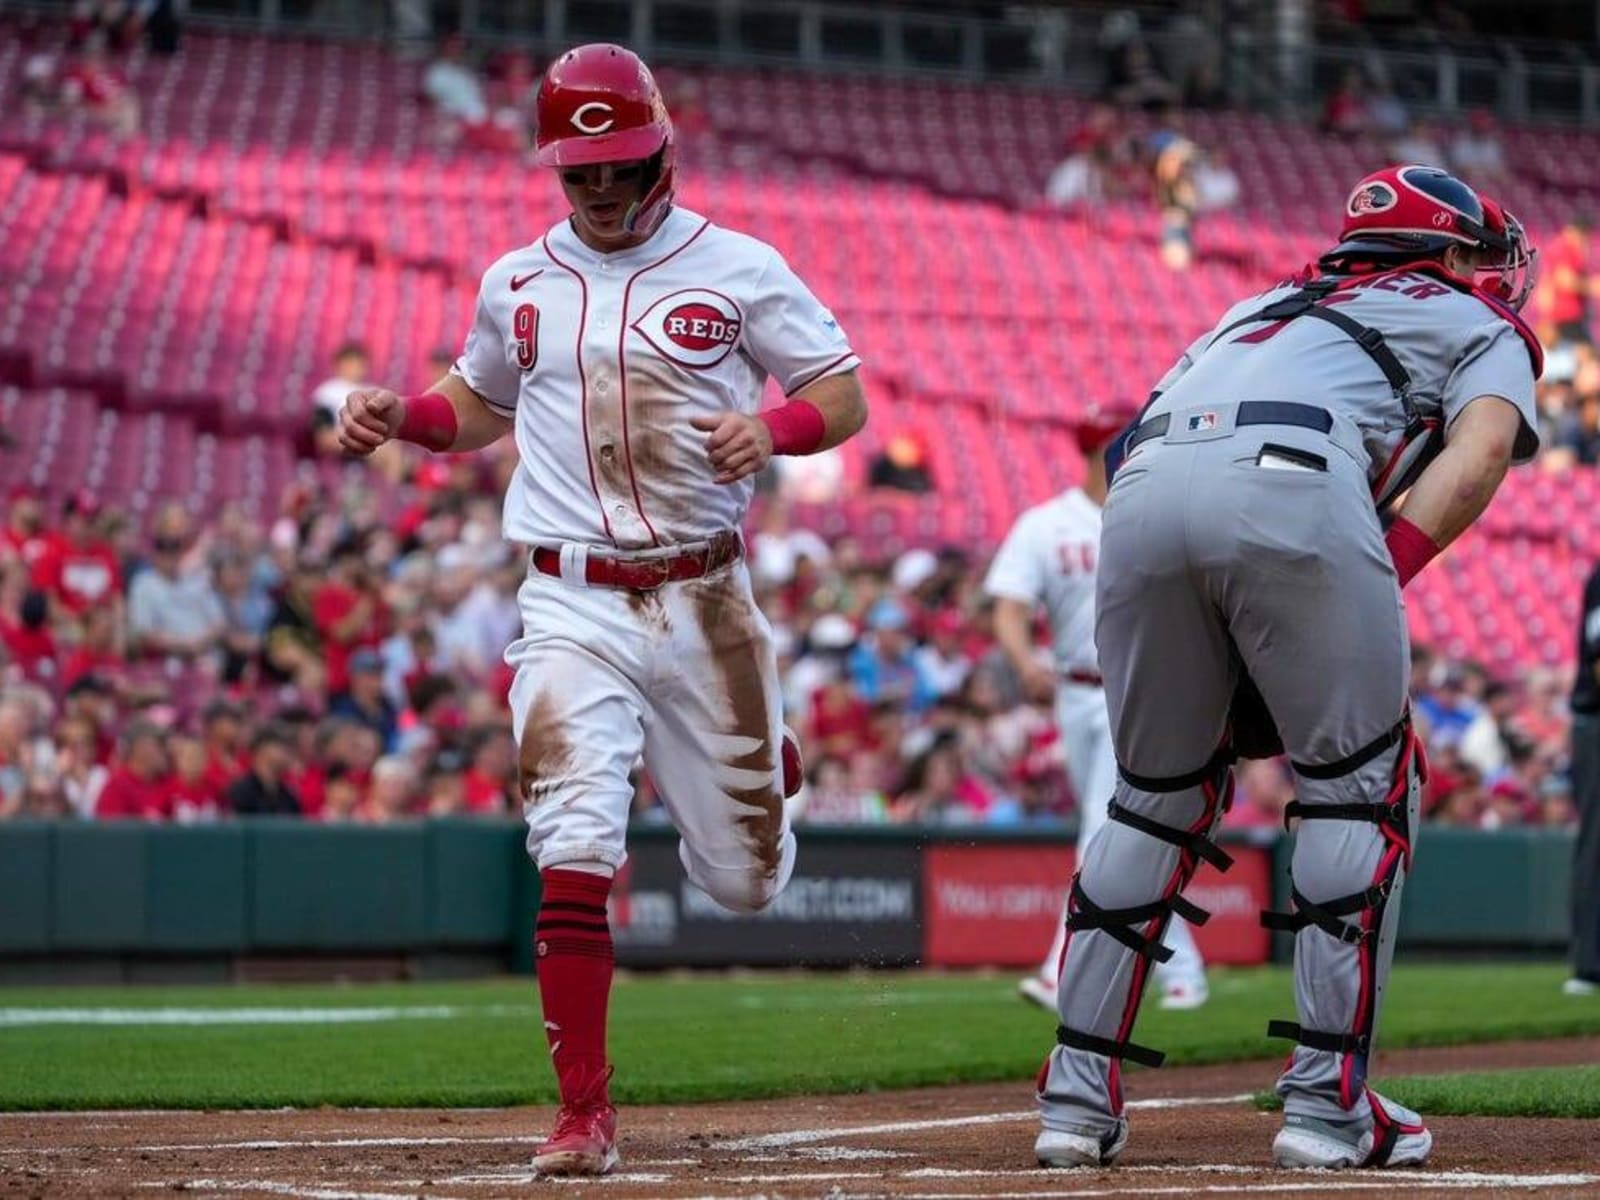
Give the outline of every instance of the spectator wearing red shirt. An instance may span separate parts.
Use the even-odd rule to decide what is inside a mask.
[[[68,499],[64,534],[41,560],[39,583],[59,608],[74,618],[80,618],[92,608],[107,607],[118,619],[122,610],[123,576],[115,551],[96,528],[101,504],[92,494],[84,492]]]
[[[161,820],[171,815],[168,782],[166,778],[167,758],[164,735],[157,726],[141,722],[130,727],[123,737],[120,757],[98,798],[95,815],[101,819],[130,819]]]
[[[84,616],[81,639],[78,644],[62,661],[60,676],[63,684],[68,687],[88,675],[115,675],[125,664],[126,656],[122,643],[122,631],[112,612],[103,606],[89,610]]]
[[[242,712],[237,705],[226,699],[217,699],[208,704],[202,713],[201,722],[205,776],[208,786],[221,795],[234,780],[249,770],[250,757],[245,746]]]
[[[1589,260],[1591,226],[1585,218],[1568,224],[1543,250],[1540,287],[1542,324],[1541,333],[1548,345],[1559,342],[1583,344],[1592,343],[1590,300],[1600,297],[1600,279],[1590,273]]]
[[[313,620],[321,638],[327,674],[326,687],[330,696],[338,696],[349,689],[349,663],[351,655],[362,648],[377,648],[387,635],[387,614],[378,582],[364,560],[359,547],[351,542],[335,552],[329,579],[316,590],[313,600]]]
[[[140,106],[124,78],[108,62],[105,55],[104,36],[97,30],[87,38],[82,48],[62,75],[61,94],[66,103],[77,107],[123,136],[136,134],[140,123]]]
[[[470,764],[463,775],[464,807],[467,812],[484,815],[501,815],[508,811],[508,782],[512,777],[514,766],[512,741],[507,732],[500,730],[487,730],[477,735],[472,747]]]
[[[92,732],[95,746],[92,761],[108,767],[112,764],[116,748],[115,741],[109,732],[116,717],[115,696],[113,690],[102,676],[91,674],[80,677],[68,687],[64,698],[62,719],[82,721]]]
[[[821,752],[849,759],[858,751],[874,747],[873,716],[871,707],[853,688],[849,679],[841,678],[825,684],[812,696],[810,720],[811,739]]]
[[[48,600],[42,591],[30,590],[24,595],[15,617],[0,609],[0,643],[9,657],[20,669],[25,679],[36,683],[47,684],[53,681],[58,673],[57,648],[48,623]]]
[[[33,586],[42,588],[40,566],[57,552],[60,535],[45,528],[43,503],[33,490],[23,485],[12,488],[8,495],[8,509],[5,524],[0,529],[0,560],[14,555],[26,566]]]
[[[172,818],[180,824],[212,823],[224,813],[224,787],[218,785],[209,770],[206,747],[198,738],[187,736],[174,736],[169,743],[174,772],[168,781],[169,811]]]

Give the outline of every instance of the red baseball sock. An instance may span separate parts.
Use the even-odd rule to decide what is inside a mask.
[[[607,1064],[606,1043],[608,1001],[614,966],[614,950],[606,909],[612,878],[571,870],[554,868],[542,871],[543,891],[535,938],[536,965],[546,1031],[563,1103],[570,1104],[593,1098],[596,1087],[602,1087]]]

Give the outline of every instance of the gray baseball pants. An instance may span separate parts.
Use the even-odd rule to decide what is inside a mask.
[[[1170,915],[1205,919],[1179,895],[1202,857],[1222,866],[1226,858],[1210,839],[1230,797],[1227,709],[1241,666],[1249,671],[1273,713],[1296,775],[1298,832],[1292,865],[1294,912],[1264,915],[1263,924],[1295,932],[1295,994],[1299,1023],[1272,1022],[1271,1033],[1299,1042],[1277,1086],[1289,1112],[1331,1121],[1371,1121],[1360,1099],[1398,925],[1400,895],[1419,814],[1421,758],[1407,718],[1408,640],[1400,592],[1370,495],[1359,433],[1339,416],[1328,433],[1289,424],[1235,425],[1235,405],[1173,411],[1166,435],[1142,443],[1118,470],[1105,507],[1098,591],[1097,639],[1119,772],[1111,821],[1091,845],[1075,880],[1059,1002],[1058,1042],[1039,1077],[1039,1102],[1044,1126],[1104,1138],[1122,1118],[1121,1062],[1159,1062],[1159,1055],[1129,1041],[1142,992]]]

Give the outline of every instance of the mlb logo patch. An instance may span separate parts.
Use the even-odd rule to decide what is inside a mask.
[[[1196,432],[1212,430],[1216,428],[1218,423],[1217,413],[1208,411],[1195,414],[1188,416],[1187,428],[1189,432]]]

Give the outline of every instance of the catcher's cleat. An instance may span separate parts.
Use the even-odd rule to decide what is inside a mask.
[[[1364,1096],[1373,1116],[1370,1127],[1359,1121],[1338,1123],[1289,1114],[1273,1143],[1274,1160],[1279,1167],[1334,1169],[1354,1167],[1392,1167],[1424,1164],[1432,1148],[1432,1136],[1419,1115],[1367,1088]]]
[[[1112,1165],[1125,1147],[1128,1137],[1128,1121],[1119,1118],[1115,1128],[1100,1137],[1045,1128],[1040,1132],[1035,1144],[1034,1153],[1040,1165],[1047,1168],[1103,1167]]]

